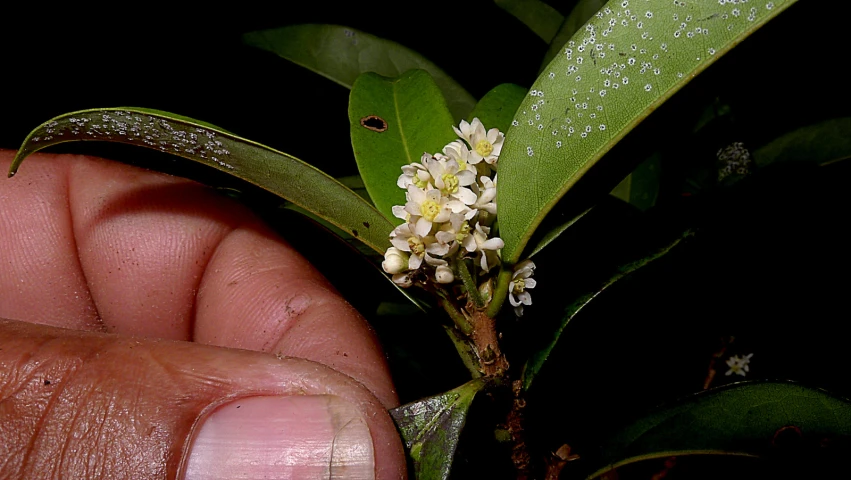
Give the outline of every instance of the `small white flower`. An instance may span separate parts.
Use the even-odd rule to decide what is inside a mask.
[[[752,353],[742,357],[738,356],[738,355],[730,357],[726,362],[730,368],[724,375],[729,376],[734,373],[741,376],[746,376],[746,372],[750,371],[748,365],[753,354]]]
[[[467,220],[464,215],[454,213],[450,215],[450,221],[442,225],[440,230],[435,235],[437,242],[448,246],[450,255],[454,252],[458,245],[463,245],[468,252],[474,252],[476,249],[476,242],[471,232],[471,228]]]
[[[403,189],[407,189],[408,185],[413,185],[425,190],[429,183],[432,183],[432,179],[425,165],[426,160],[433,158],[428,153],[424,153],[420,163],[414,163],[407,165],[401,167],[403,173],[397,178],[397,186]]]
[[[497,191],[496,188],[496,181],[497,177],[495,176],[493,182],[488,176],[483,176],[479,178],[481,186],[477,183],[474,183],[471,187],[477,198],[476,202],[470,206],[474,209],[487,211],[489,214],[496,215],[497,211],[496,208],[497,208],[495,200]]]
[[[435,154],[435,158],[439,158],[443,157],[447,159],[452,159],[457,162],[461,170],[469,170],[476,174],[476,163],[481,162],[481,157],[477,162],[471,157],[469,149],[467,147],[462,141],[457,140],[446,145],[443,149],[444,155]]]
[[[515,270],[512,276],[512,280],[509,285],[509,298],[510,304],[514,307],[515,313],[520,318],[523,314],[523,305],[532,305],[531,296],[527,290],[536,287],[536,281],[530,277],[534,274],[535,264],[530,260],[526,260],[516,265]]]
[[[476,174],[468,170],[461,170],[458,163],[453,158],[448,160],[432,159],[426,159],[425,164],[433,180],[433,184],[442,194],[460,201],[465,205],[472,205],[476,200],[476,196],[473,191],[466,187],[476,182]]]
[[[483,270],[487,272],[494,266],[499,263],[499,258],[496,251],[504,247],[504,241],[497,237],[491,238],[487,238],[490,232],[490,228],[477,223],[473,233],[473,237],[476,243],[476,251],[480,252],[479,262]]]
[[[472,163],[478,163],[483,159],[490,165],[496,164],[504,142],[504,134],[494,127],[486,132],[482,123],[478,118],[474,118],[471,123],[461,120],[460,129],[452,126],[456,133],[465,140],[471,146],[470,157]]]
[[[407,187],[407,195],[408,201],[405,206],[405,210],[413,216],[417,217],[415,227],[415,231],[420,237],[428,235],[432,227],[433,223],[442,223],[448,221],[451,213],[450,207],[447,203],[448,199],[442,196],[440,191],[436,189],[422,190],[413,185]],[[411,222],[415,221],[412,217]]]
[[[411,223],[406,223],[396,227],[390,235],[390,240],[393,246],[402,251],[410,253],[408,264],[408,270],[416,270],[420,267],[428,249],[432,243],[436,243],[436,238],[432,237],[418,235],[414,230],[414,225]]]
[[[389,247],[385,254],[385,259],[382,263],[382,267],[385,272],[391,274],[396,274],[401,273],[407,270],[409,265],[409,256],[403,251],[395,247]]]

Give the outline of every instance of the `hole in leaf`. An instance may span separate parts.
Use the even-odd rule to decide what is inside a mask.
[[[356,229],[355,231],[353,228],[352,233],[354,237],[358,237],[358,233]]]
[[[369,228],[370,226],[371,225],[367,222],[362,222],[362,224],[363,224],[365,228]]]
[[[360,123],[362,126],[370,130],[381,133],[387,130],[388,126],[386,121],[380,117],[374,115],[370,115],[365,117],[361,118]]]

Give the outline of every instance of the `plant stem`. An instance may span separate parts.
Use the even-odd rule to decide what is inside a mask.
[[[526,402],[523,397],[522,380],[517,380],[512,383],[512,391],[513,397],[512,406],[507,417],[506,424],[508,430],[511,438],[512,446],[511,458],[515,468],[517,480],[525,480],[531,477],[531,456],[526,442],[525,427],[525,412]]]
[[[463,363],[470,373],[473,379],[480,378],[482,375],[477,357],[472,347],[466,338],[462,336],[461,332],[449,325],[444,325],[447,334],[453,343]]]
[[[498,337],[496,330],[495,320],[487,315],[484,311],[474,309],[470,315],[473,329],[470,335],[477,353],[483,374],[490,377],[499,377],[504,376],[508,369],[509,365],[499,346]]]
[[[496,284],[494,288],[491,303],[489,304],[486,312],[488,317],[494,318],[499,312],[508,294],[509,285],[513,274],[513,270],[506,268],[504,264],[498,275]]]
[[[447,313],[457,328],[465,335],[470,335],[473,333],[474,327],[469,321],[466,315],[457,309],[454,303],[448,295],[447,292],[440,288],[434,290],[438,297],[438,303]]]
[[[477,308],[484,307],[484,301],[479,293],[478,286],[467,267],[466,262],[462,259],[457,259],[453,262],[456,273],[461,279],[470,300],[471,299]]]

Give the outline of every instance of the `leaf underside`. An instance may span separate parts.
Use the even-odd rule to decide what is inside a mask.
[[[139,146],[167,153],[209,166],[255,185],[291,202],[357,238],[376,252],[383,253],[389,243],[387,234],[394,226],[365,200],[328,175],[296,158],[206,124],[184,117],[154,110],[127,107],[93,109],[63,114],[46,122],[31,132],[18,151],[10,170],[11,177],[23,160],[32,153],[57,144],[78,141],[105,141]]]
[[[751,2],[743,5],[731,3],[657,0],[612,0],[573,36],[561,52],[542,72],[522,104],[508,132],[500,160],[500,200],[498,204],[501,236],[505,243],[503,258],[510,264],[519,259],[531,234],[553,205],[608,151],[636,125],[695,76],[754,31],[792,4],[794,0]]]
[[[390,219],[401,224],[402,220],[393,217],[392,206],[406,203],[405,191],[396,185],[402,166],[420,161],[423,153],[436,153],[456,138],[452,128],[454,121],[437,86],[429,74],[422,70],[411,70],[396,78],[388,78],[372,73],[365,73],[358,78],[352,89],[349,104],[349,114],[351,137],[355,156],[362,179],[377,209]],[[390,228],[384,234],[390,234]]]
[[[549,337],[541,337],[542,345],[534,351],[524,365],[522,375],[524,389],[529,390],[535,377],[540,371],[552,351],[556,346],[564,330],[570,321],[574,319],[578,313],[604,291],[619,281],[640,269],[650,264],[666,255],[676,248],[685,239],[693,235],[693,231],[687,231],[665,246],[652,254],[623,266],[597,289],[582,296],[571,303],[567,308],[557,327]],[[572,223],[579,219],[573,219]],[[582,213],[583,216],[587,211]]]
[[[457,443],[466,421],[468,410],[475,396],[486,384],[487,380],[480,377],[450,391],[393,409],[389,412],[397,425],[413,461],[416,480],[444,479],[448,477]]]
[[[453,79],[433,63],[414,51],[394,42],[345,26],[321,24],[305,24],[247,33],[243,38],[247,44],[273,53],[315,72],[347,88],[351,89],[360,73],[373,72],[386,77],[397,77],[409,70],[420,69],[429,72],[443,93],[455,119],[465,118],[475,104],[475,99]]]
[[[804,444],[816,448],[823,447],[825,441],[851,440],[851,404],[847,400],[833,396],[824,391],[805,387],[791,382],[742,382],[699,393],[659,409],[630,425],[615,436],[601,451],[599,458],[592,459],[585,467],[588,479],[596,478],[614,468],[642,460],[672,456],[702,454],[764,456],[771,453],[775,439],[784,433],[800,437]]]

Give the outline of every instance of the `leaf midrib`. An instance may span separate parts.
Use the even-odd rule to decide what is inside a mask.
[[[414,161],[411,156],[409,149],[408,143],[406,139],[402,125],[401,113],[399,107],[399,102],[397,96],[397,86],[401,78],[400,79],[392,83],[393,87],[393,100],[394,108],[396,116],[396,122],[398,126],[399,131],[399,135],[409,164],[413,163]]]

